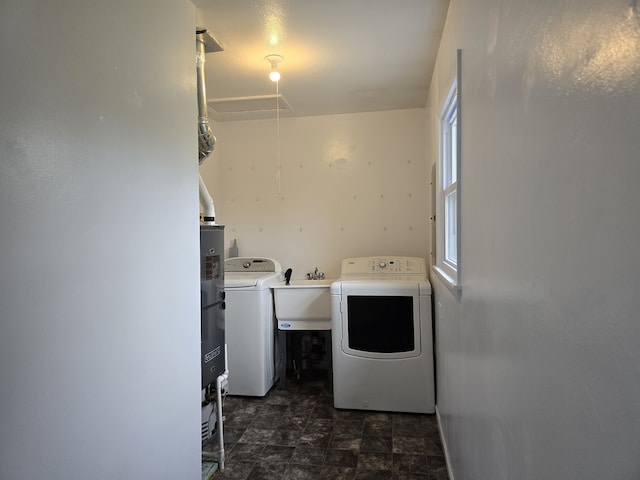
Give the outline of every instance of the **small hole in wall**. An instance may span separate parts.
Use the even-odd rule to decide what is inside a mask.
[[[357,195],[353,195],[353,199],[356,200],[357,199]]]
[[[303,229],[301,226],[299,229],[299,232],[302,232],[303,230]]]
[[[410,198],[412,198],[412,193],[409,193],[408,196]]]
[[[383,230],[386,231],[389,229],[385,226],[384,228],[383,226]]]
[[[409,231],[413,231],[413,227],[411,226],[409,226]]]
[[[263,229],[261,226],[258,231],[261,232],[263,231]]]
[[[384,198],[384,194],[380,194],[380,198],[383,199]]]

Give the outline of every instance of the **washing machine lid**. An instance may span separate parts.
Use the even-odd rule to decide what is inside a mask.
[[[270,272],[225,272],[225,289],[233,288],[238,289],[260,289],[269,288],[269,285],[277,281],[280,273]]]
[[[225,274],[225,288],[267,288],[270,283],[276,281],[282,270],[279,262],[270,258],[262,257],[232,257],[226,259],[224,264]]]

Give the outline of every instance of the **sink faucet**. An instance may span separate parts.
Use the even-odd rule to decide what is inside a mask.
[[[307,273],[307,279],[312,280],[320,280],[325,278],[325,276],[324,272],[320,272],[318,268],[319,267],[316,267],[314,272],[311,272]]]

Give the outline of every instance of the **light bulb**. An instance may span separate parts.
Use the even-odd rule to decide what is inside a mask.
[[[269,78],[274,82],[278,82],[280,79],[280,73],[276,70],[272,70],[269,75]]]
[[[278,82],[281,77],[278,68],[279,63],[285,59],[280,55],[276,54],[266,55],[265,59],[270,63],[271,69],[269,74],[269,78],[274,82]]]

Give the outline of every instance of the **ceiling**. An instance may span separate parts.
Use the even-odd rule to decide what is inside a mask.
[[[429,86],[448,6],[447,0],[192,0],[196,7],[198,28],[204,28],[223,47],[223,51],[206,54],[205,70],[207,99],[210,117],[217,121],[248,119],[273,118],[277,106],[280,116],[308,116],[417,108],[425,106]],[[280,64],[281,80],[277,85],[267,78],[272,65],[264,58],[272,53],[285,57]],[[275,101],[277,93],[281,102]]]

